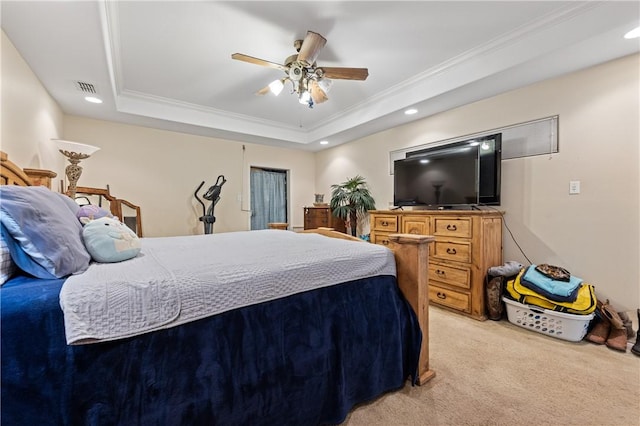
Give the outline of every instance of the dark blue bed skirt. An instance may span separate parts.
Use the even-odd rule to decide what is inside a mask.
[[[229,312],[173,328],[119,341],[79,346],[66,346],[62,313],[58,303],[58,296],[63,280],[36,280],[19,277],[1,287],[1,420],[3,425],[309,425],[341,423],[355,404],[370,400],[388,391],[400,388],[416,373],[421,336],[415,315],[399,291],[394,277],[383,276],[317,290]]]

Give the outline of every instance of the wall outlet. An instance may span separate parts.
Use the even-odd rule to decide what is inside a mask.
[[[580,181],[570,181],[569,190],[569,194],[573,195],[578,194],[580,194]]]

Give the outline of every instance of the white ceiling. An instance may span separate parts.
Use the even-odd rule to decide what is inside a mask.
[[[329,140],[329,147],[528,84],[640,51],[640,39],[626,40],[622,35],[640,24],[640,3],[636,1],[565,1],[439,1],[283,1],[2,1],[0,13],[3,30],[65,113],[234,140],[317,151],[325,148],[318,141]],[[235,51],[280,64],[295,51],[293,41],[304,37],[308,29],[320,33],[329,41],[316,58],[319,66],[367,67],[370,75],[366,81],[335,80],[327,101],[311,109],[299,103],[288,87],[277,97],[273,95],[255,96],[255,92],[285,74],[279,70],[230,59]],[[93,84],[105,103],[97,105],[84,102],[84,94],[75,87],[76,80]],[[419,113],[409,117],[402,113],[408,107],[418,107]]]

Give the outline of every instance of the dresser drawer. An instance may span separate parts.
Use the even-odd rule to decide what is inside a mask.
[[[377,232],[373,233],[372,241],[371,242],[375,244],[378,244],[386,246],[389,244],[389,233],[382,233]]]
[[[311,216],[307,218],[307,222],[309,229],[311,229],[321,227],[329,227],[329,219],[327,216],[323,216],[315,215],[316,216]]]
[[[329,227],[329,212],[328,208],[318,208],[304,207],[304,229],[314,229],[320,227]]]
[[[429,299],[434,303],[452,308],[461,311],[469,313],[470,311],[470,298],[469,294],[455,291],[432,285],[429,285]]]
[[[467,289],[471,288],[471,273],[470,268],[464,267],[457,267],[430,262],[428,267],[429,271],[429,282],[440,282]]]
[[[438,217],[434,217],[433,222],[433,235],[436,236],[455,237],[460,238],[471,238],[472,234],[472,220],[470,217],[464,218]]]
[[[434,258],[436,258],[467,263],[471,263],[471,241],[440,240],[436,239],[433,245],[433,249],[432,254]]]
[[[402,233],[420,235],[429,235],[429,218],[424,216],[411,216],[407,215],[402,217]]]
[[[384,216],[376,215],[373,217],[372,230],[377,231],[389,232],[393,233],[398,231],[398,220],[397,216]]]

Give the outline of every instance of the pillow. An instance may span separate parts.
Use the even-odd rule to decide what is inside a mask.
[[[82,232],[82,236],[87,249],[94,261],[105,263],[119,262],[133,258],[140,252],[141,248],[140,238],[128,227],[114,218],[107,217],[103,217],[98,219],[90,221],[86,223]]]
[[[66,195],[60,193],[54,192],[53,193],[61,199],[67,206],[71,211],[74,215],[80,208],[80,206],[73,199]]]
[[[14,262],[11,257],[9,248],[6,243],[3,235],[0,239],[0,285],[4,284],[16,271],[16,266]]]
[[[91,220],[97,219],[103,217],[108,217],[113,218],[113,215],[108,211],[98,206],[89,204],[80,207],[75,214],[80,221],[83,225]]]
[[[0,231],[10,253],[10,257],[15,264],[17,268],[22,270],[38,278],[51,279],[56,277],[46,270],[46,268],[35,262],[31,258],[22,248],[17,240],[13,238],[3,224],[0,223]]]
[[[91,259],[84,246],[81,235],[82,226],[76,218],[73,205],[65,200],[65,196],[54,192],[43,186],[22,187],[18,186],[0,186],[1,205],[0,210],[0,222],[4,228],[6,242],[11,252],[11,257],[19,268],[36,277],[45,279],[60,278],[73,274],[84,272],[87,268]]]

